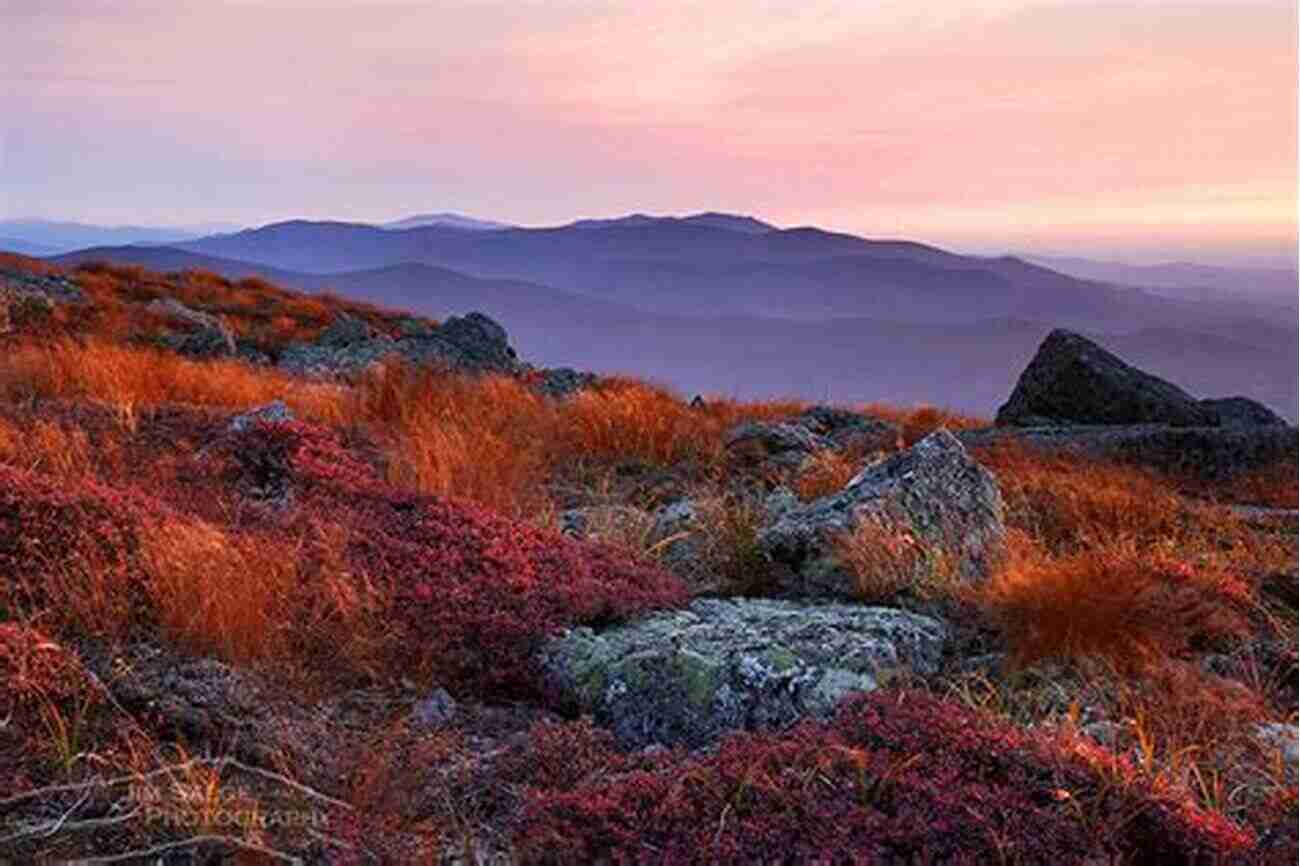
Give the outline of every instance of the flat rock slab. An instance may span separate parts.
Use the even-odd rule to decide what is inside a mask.
[[[567,631],[547,642],[540,657],[548,682],[560,697],[611,730],[625,744],[638,747],[652,744],[705,746],[728,731],[784,728],[804,718],[828,718],[841,698],[852,692],[873,690],[902,669],[928,675],[937,669],[949,629],[938,619],[896,609],[840,604],[809,604],[763,599],[697,599],[688,608],[659,614],[599,632],[585,627]]]
[[[1297,460],[1297,428],[1279,425],[1248,427],[1175,427],[1148,423],[1149,425],[1006,427],[961,432],[956,436],[968,448],[986,447],[1002,443],[1013,443],[1046,450],[1070,450],[1090,456],[1116,459],[1166,471],[1176,472],[1210,480],[1225,479],[1238,473]]]

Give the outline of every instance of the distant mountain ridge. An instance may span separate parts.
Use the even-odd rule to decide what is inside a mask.
[[[296,220],[176,245],[194,252],[300,272],[320,274],[375,269],[411,262],[446,268],[481,279],[525,281],[660,315],[693,317],[735,315],[811,320],[860,318],[913,323],[960,322],[999,317],[1018,317],[1086,330],[1128,332],[1145,327],[1189,327],[1250,314],[1233,305],[1198,305],[1071,276],[1011,256],[983,257],[962,255],[914,241],[870,239],[808,227],[760,230],[743,217],[708,212],[685,218],[632,215],[604,221],[585,221],[557,227],[467,231],[439,225],[391,231],[360,223]]]
[[[214,223],[175,227],[125,226],[101,226],[68,221],[58,221],[39,219],[0,219],[0,235],[7,241],[0,241],[0,247],[16,251],[47,255],[95,246],[153,243],[172,243],[192,240],[219,232],[237,230],[239,225]]]
[[[515,227],[508,223],[480,219],[450,212],[438,212],[440,213],[420,214],[384,223],[380,227],[391,230],[397,230],[433,226],[437,226],[477,231],[491,231]]]
[[[561,227],[586,229],[599,228],[650,226],[659,224],[678,223],[705,226],[748,234],[761,234],[776,230],[775,226],[750,216],[708,211],[683,217],[661,216],[657,217],[639,213],[613,218],[580,219]]]
[[[1073,257],[1028,256],[1030,260],[1057,271],[1082,278],[1140,287],[1164,296],[1200,300],[1229,300],[1235,298],[1280,304],[1292,308],[1296,307],[1300,276],[1295,269],[1277,268],[1214,266],[1182,261],[1145,265],[1138,265]]]
[[[1027,363],[1041,340],[1062,319],[972,314],[961,321],[901,322],[859,316],[803,321],[742,315],[715,307],[707,317],[656,313],[527,281],[471,276],[438,266],[412,262],[329,274],[309,274],[163,247],[138,246],[86,250],[52,259],[65,265],[100,259],[164,270],[207,269],[234,278],[257,275],[289,287],[318,291],[329,289],[351,297],[439,318],[478,309],[502,321],[523,356],[542,364],[634,373],[670,383],[684,391],[745,396],[791,396],[838,401],[924,401],[989,415],[1013,388],[1015,373]],[[1258,399],[1294,421],[1297,415],[1297,334],[1293,325],[1222,316],[1193,318],[1181,323],[1172,312],[1164,323],[1120,332],[1081,328],[1123,356],[1198,395],[1240,394]],[[1012,260],[1003,263],[1010,269],[1035,267]]]

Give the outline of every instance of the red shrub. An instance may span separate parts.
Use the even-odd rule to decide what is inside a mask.
[[[635,560],[613,549],[580,543],[507,518],[470,502],[402,494],[380,481],[376,470],[353,457],[332,432],[306,424],[257,425],[238,438],[232,448],[237,474],[264,488],[287,480],[305,511],[347,518],[351,530],[345,553],[354,570],[373,576],[386,590],[392,608],[388,615],[403,670],[434,677],[449,689],[515,699],[537,695],[539,678],[531,660],[538,643],[553,631],[573,624],[614,622],[651,609],[684,604],[689,595],[680,580],[654,565]]]
[[[948,864],[1104,862],[1113,854],[1152,864],[1249,863],[1253,837],[1220,817],[1200,811],[1126,773],[1126,765],[1111,756],[1107,766],[1004,723],[921,693],[895,691],[863,696],[844,705],[833,724],[807,723],[784,735],[736,735],[723,742],[715,755],[685,759],[661,769],[640,769],[571,786],[532,787],[516,839],[522,863],[543,864],[608,861],[626,863],[944,863]]]
[[[134,567],[139,548],[139,530],[145,520],[165,510],[161,504],[144,497],[107,488],[90,481],[60,479],[0,464],[0,609],[25,608],[29,610],[47,608],[72,625],[112,633],[127,625],[135,611],[143,609],[142,589],[135,585],[140,575]]]

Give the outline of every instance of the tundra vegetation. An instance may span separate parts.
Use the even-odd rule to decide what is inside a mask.
[[[898,431],[892,441],[817,434],[800,460],[756,460],[732,447],[741,424],[780,425],[812,408],[802,401],[690,400],[636,378],[603,377],[558,399],[537,386],[547,371],[473,369],[384,358],[341,376],[303,376],[276,365],[288,345],[314,342],[341,316],[389,339],[438,324],[328,295],[299,295],[263,281],[95,264],[64,272],[22,257],[1,256],[0,279],[11,281],[0,357],[0,859],[22,862],[192,856],[207,862],[424,863],[1029,863],[1293,864],[1297,858],[1297,615],[1295,462],[1280,461],[1216,478],[1003,441],[969,448],[998,486],[1005,530],[1001,553],[982,580],[962,579],[958,554],[886,518],[862,519],[829,541],[859,604],[899,608],[946,622],[942,661],[923,670],[882,670],[877,690],[848,695],[831,715],[729,732],[708,744],[628,745],[554,686],[542,669],[540,648],[570,628],[597,634],[690,606],[696,597],[760,598],[786,584],[763,539],[774,515],[819,502],[938,430],[974,430],[990,423],[929,407],[852,407]],[[238,351],[181,351],[214,320]],[[170,300],[212,319],[178,320],[153,302]]]

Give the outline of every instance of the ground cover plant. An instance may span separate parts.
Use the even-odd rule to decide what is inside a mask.
[[[71,280],[90,300],[13,322],[0,341],[0,847],[16,863],[138,852],[197,852],[217,862],[287,862],[285,851],[331,863],[473,862],[491,855],[512,863],[1291,863],[1296,859],[1296,764],[1270,738],[1297,723],[1295,520],[1233,506],[1296,507],[1294,466],[1267,467],[1211,487],[1130,465],[995,446],[973,452],[999,482],[1009,536],[1006,562],[983,583],[964,585],[946,568],[920,586],[909,579],[933,551],[887,527],[869,526],[838,542],[864,601],[944,610],[957,637],[940,671],[844,702],[834,718],[790,730],[735,734],[708,751],[627,750],[589,719],[564,718],[535,665],[538,644],[571,626],[605,627],[686,603],[697,593],[763,597],[773,586],[758,540],[773,494],[807,502],[837,490],[881,453],[826,449],[791,469],[743,467],[727,453],[727,432],[743,421],[780,421],[808,408],[799,401],[689,400],[653,383],[610,377],[561,400],[537,392],[527,376],[469,374],[382,362],[347,380],[306,379],[242,360],[185,358],[149,338],[166,326],[144,307],[165,297],[217,316],[271,358],[287,342],[312,339],[342,311],[395,334],[406,314],[209,274],[164,274],[97,264],[68,272],[7,255],[0,268]],[[941,426],[958,431],[984,423],[931,407],[856,407],[898,424],[906,446]],[[685,496],[696,502],[701,529],[655,536],[656,510]],[[677,541],[689,540],[714,581],[704,590],[672,570]],[[576,506],[596,510],[589,538],[562,536],[560,514]],[[293,420],[231,420],[279,399]]]

